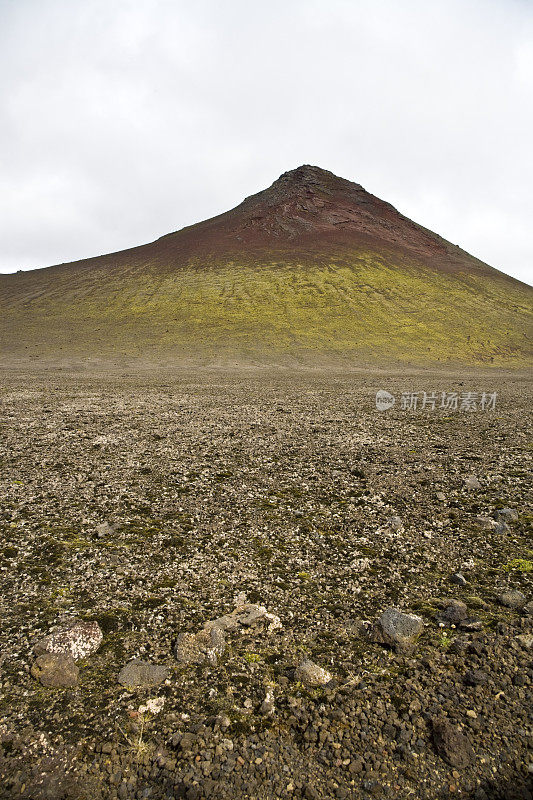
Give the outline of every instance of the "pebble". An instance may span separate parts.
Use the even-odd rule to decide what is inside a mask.
[[[404,528],[402,519],[398,516],[392,516],[387,519],[387,527],[391,530],[395,532],[399,532]]]
[[[111,535],[115,532],[115,526],[112,526],[106,521],[96,526],[96,534],[97,538],[104,538]]]
[[[260,707],[260,713],[264,715],[270,715],[274,713],[275,709],[274,694],[272,689],[267,689],[265,697]]]
[[[464,680],[465,684],[472,686],[482,685],[488,682],[488,674],[481,670],[476,669],[474,670],[469,670],[465,673]]]

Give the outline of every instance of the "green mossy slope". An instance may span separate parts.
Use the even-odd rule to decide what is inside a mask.
[[[47,358],[60,356],[77,358],[160,357],[179,359],[266,361],[352,361],[372,359],[433,363],[474,363],[525,367],[531,354],[533,290],[495,270],[488,276],[439,272],[408,260],[392,259],[369,252],[313,258],[309,263],[268,262],[197,264],[163,273],[149,264],[105,270],[74,265],[2,277],[2,352],[5,357]]]

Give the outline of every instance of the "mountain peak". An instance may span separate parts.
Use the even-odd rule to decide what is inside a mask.
[[[313,165],[305,164],[282,174],[269,188],[249,197],[230,212],[231,226],[239,240],[251,245],[275,239],[279,241],[320,236],[339,240],[348,232],[365,236],[377,234],[390,238],[391,228],[399,226],[405,234],[405,221],[393,207],[370,194],[360,185],[340,177],[329,171]]]
[[[331,193],[336,190],[341,191],[354,188],[361,190],[361,186],[339,177],[330,171],[326,170],[314,165],[304,164],[292,170],[285,172],[273,183],[270,189],[280,192],[286,192],[290,193],[297,192],[322,192]]]

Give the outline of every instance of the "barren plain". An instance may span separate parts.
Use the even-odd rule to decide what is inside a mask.
[[[37,799],[288,798],[531,798],[532,746],[531,720],[532,636],[531,383],[526,376],[513,373],[355,372],[351,373],[200,370],[180,373],[128,372],[94,374],[6,370],[2,375],[1,526],[0,797]],[[42,639],[75,624],[94,635],[85,649],[60,657]],[[440,397],[475,392],[475,410],[440,408]],[[381,388],[393,393],[397,403],[388,411],[376,411],[375,394]],[[418,408],[401,408],[401,392],[419,392]],[[481,392],[498,393],[495,409],[480,409]],[[436,392],[436,406],[422,408],[422,392]]]

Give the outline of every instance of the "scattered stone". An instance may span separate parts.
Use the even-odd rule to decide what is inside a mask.
[[[384,611],[379,620],[377,625],[374,625],[370,633],[371,640],[387,644],[401,650],[408,649],[411,647],[423,630],[423,621],[419,616],[403,612],[395,608],[389,608]]]
[[[478,479],[475,475],[471,475],[465,479],[464,483],[466,489],[471,490],[476,490],[481,488],[481,484]]]
[[[67,688],[76,686],[78,682],[79,670],[72,656],[65,653],[45,652],[37,657],[31,668],[31,675],[40,682],[43,686],[53,688]]]
[[[216,666],[219,655],[222,655],[225,649],[225,638],[223,630],[217,627],[210,627],[212,628],[202,630],[197,633],[183,633],[179,635],[175,647],[175,657],[180,663],[191,664],[201,664],[205,662]]]
[[[332,675],[326,670],[320,667],[310,660],[305,658],[298,666],[295,671],[295,679],[307,686],[313,687],[325,685],[332,680]]]
[[[521,592],[517,590],[510,590],[503,593],[499,596],[499,602],[503,605],[510,608],[514,609],[518,609],[523,608],[526,604],[527,599],[525,595]]]
[[[160,685],[168,678],[169,672],[167,668],[163,666],[149,663],[137,659],[133,659],[120,670],[118,677],[118,682],[122,685],[130,687],[148,687]]]
[[[531,671],[533,603],[515,612],[496,603],[501,592],[518,588],[529,600],[525,509],[528,495],[527,400],[513,390],[513,401],[524,413],[491,417],[493,439],[486,448],[487,417],[470,415],[467,430],[454,414],[437,430],[415,415],[374,426],[371,414],[355,438],[345,424],[356,405],[353,382],[339,393],[315,378],[302,384],[268,379],[265,388],[247,373],[245,385],[216,376],[216,390],[199,376],[177,382],[163,374],[151,377],[148,395],[132,374],[125,383],[102,377],[98,383],[57,375],[60,392],[35,390],[31,401],[2,399],[10,457],[4,465],[6,500],[2,507],[3,627],[6,634],[0,655],[3,703],[0,725],[1,796],[141,800],[171,798],[304,797],[308,783],[324,798],[467,797],[486,800],[495,793],[529,797],[529,687]],[[105,637],[87,669],[78,661],[80,688],[46,688],[31,675],[27,647],[76,617],[98,620]],[[368,628],[389,605],[424,618],[416,659],[389,652],[367,641]],[[218,665],[178,665],[173,654],[178,633],[200,631],[209,619],[219,626],[231,652],[218,657]],[[476,760],[463,770],[448,765],[434,751],[430,719],[442,715],[475,747]],[[133,657],[168,667],[177,684],[127,690],[117,682],[118,673]],[[312,649],[304,653],[339,679],[313,690],[294,682],[295,648],[306,642]],[[40,784],[64,763],[80,786],[57,792]],[[438,628],[438,619],[453,599],[465,602],[469,615],[454,627]],[[256,604],[280,616],[286,630],[266,634],[272,620],[233,611]],[[502,536],[468,523],[489,509],[492,520],[512,527]],[[346,467],[358,455],[365,459],[366,485],[354,483]],[[396,512],[410,535],[373,532]],[[92,449],[93,436],[108,431],[120,433],[119,446]],[[418,453],[412,481],[405,482],[405,441]],[[497,504],[524,510],[523,525],[498,515]],[[96,538],[96,524],[120,521],[120,532]],[[468,492],[461,483],[475,471],[484,489]],[[483,634],[464,632],[473,615],[484,618]],[[275,414],[278,393],[294,416]],[[468,578],[465,588],[450,582],[452,571]],[[245,585],[250,598],[231,599]],[[164,442],[154,445],[154,430],[164,432]],[[276,699],[273,712],[267,694],[271,685]],[[262,479],[275,466],[275,481]],[[439,485],[447,500],[434,499]],[[44,417],[43,402],[55,409]],[[391,387],[400,394],[401,378]]]
[[[496,528],[497,524],[495,520],[488,516],[479,515],[476,517],[476,521],[484,530],[493,530]]]
[[[515,510],[507,507],[500,509],[497,513],[497,518],[502,519],[506,521],[516,521],[518,518],[518,514]]]
[[[269,689],[267,689],[265,697],[260,707],[260,713],[266,716],[274,713],[275,709],[274,695],[273,691],[270,687]]]
[[[192,634],[181,634],[178,638],[175,648],[176,659],[183,663],[193,663],[198,664],[206,662],[213,665],[217,664],[217,658],[225,651],[225,632],[230,632],[242,629],[264,630],[268,635],[275,630],[282,627],[279,617],[267,611],[265,607],[261,605],[246,603],[244,595],[240,594],[237,599],[237,606],[231,613],[207,622],[199,632]]]
[[[459,626],[462,631],[469,632],[477,632],[483,629],[483,624],[481,620],[477,619],[467,619],[460,622]]]
[[[449,764],[453,767],[461,769],[468,767],[474,760],[474,754],[469,741],[465,735],[445,718],[440,718],[432,721],[433,740],[437,753]]]
[[[463,574],[459,572],[458,572],[451,575],[450,580],[451,583],[461,586],[465,586],[467,583],[467,581]]]
[[[440,501],[440,502],[444,502],[446,500],[446,496],[444,492],[439,491],[439,492],[436,493],[436,499]]]
[[[73,621],[56,629],[39,641],[34,647],[34,652],[38,655],[45,653],[70,654],[76,661],[85,658],[98,650],[103,638],[101,629],[96,621],[89,621],[71,620]]]
[[[399,516],[392,516],[387,519],[387,527],[394,532],[397,533],[402,531],[404,527],[402,520]]]
[[[111,525],[106,521],[96,526],[96,534],[97,538],[104,538],[107,536],[111,535],[116,531],[116,527]]]
[[[504,520],[497,522],[494,528],[494,532],[499,535],[502,535],[510,532],[510,529]]]
[[[239,627],[251,628],[263,627],[269,635],[275,630],[281,628],[282,625],[279,617],[268,612],[265,606],[254,604],[240,603],[231,613],[209,622],[204,626],[204,630],[209,630],[215,628],[224,631],[231,631],[239,629]]]

